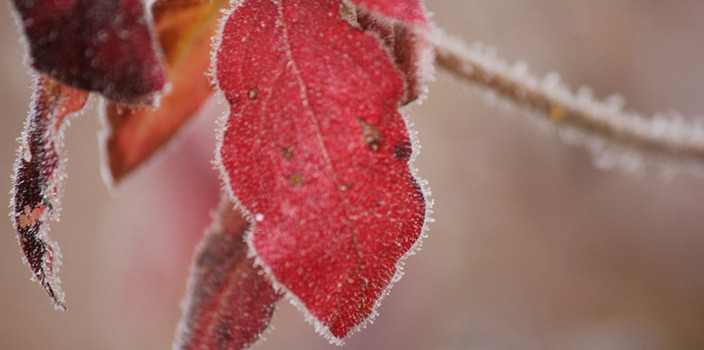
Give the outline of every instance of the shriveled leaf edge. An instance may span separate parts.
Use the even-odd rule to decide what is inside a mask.
[[[428,85],[434,81],[435,71],[435,53],[432,47],[432,35],[434,28],[432,21],[433,14],[428,11],[423,0],[419,0],[422,11],[426,16],[427,26],[421,26],[390,17],[378,12],[370,10],[362,5],[358,5],[349,0],[339,0],[342,4],[351,8],[356,9],[367,14],[381,24],[388,27],[392,28],[397,25],[405,27],[410,31],[418,38],[423,38],[427,40],[427,46],[421,49],[416,49],[419,55],[419,59],[416,63],[415,67],[418,73],[418,96],[410,102],[422,103],[427,98],[428,92]],[[389,47],[383,44],[383,40],[375,32],[366,32],[368,35],[372,35],[380,41],[382,47],[389,57],[393,58],[394,54]],[[397,65],[394,59],[390,61],[396,69],[401,71]],[[407,86],[406,79],[403,79],[405,89]]]
[[[49,235],[51,228],[50,222],[60,222],[61,202],[65,192],[65,183],[67,176],[67,167],[68,159],[65,147],[65,131],[70,125],[73,119],[81,117],[95,106],[95,94],[90,91],[88,97],[83,107],[79,111],[66,114],[57,132],[60,142],[56,150],[57,152],[58,163],[54,172],[59,174],[56,185],[56,195],[52,200],[53,210],[44,211],[40,218],[44,223],[39,234],[46,243],[53,251],[52,271],[56,289],[56,299],[49,299],[56,310],[66,311],[65,293],[61,287],[61,280],[59,274],[63,261],[63,256],[58,242]],[[23,156],[23,150],[25,143],[27,124],[29,120],[25,119],[21,134],[16,140],[19,144],[15,153],[16,154],[11,177],[12,185],[10,191],[9,211],[8,215],[12,223],[13,230],[17,232],[15,217],[16,180],[17,174]],[[28,72],[30,76],[31,86],[36,87],[43,74],[30,68]],[[19,236],[15,234],[23,264],[30,265],[28,260],[23,251]],[[35,102],[33,91],[33,96],[28,105],[27,114],[32,113]],[[30,267],[30,280],[42,284]]]
[[[333,335],[329,328],[316,319],[300,299],[274,277],[270,268],[260,257],[256,250],[252,241],[252,236],[257,224],[254,214],[248,210],[232,192],[230,179],[224,166],[221,154],[227,122],[231,113],[230,108],[224,93],[221,89],[216,75],[217,69],[217,53],[222,41],[224,28],[229,18],[246,0],[230,0],[230,7],[224,10],[219,20],[216,34],[213,38],[211,54],[211,67],[208,73],[214,87],[213,97],[221,104],[227,107],[226,112],[217,119],[215,159],[212,164],[218,172],[223,189],[229,196],[236,209],[240,211],[251,224],[243,236],[249,248],[247,257],[253,257],[255,266],[261,267],[269,281],[276,291],[284,294],[284,298],[303,314],[305,321],[313,326],[316,332],[335,345],[342,346],[351,335],[365,328],[368,324],[372,324],[378,313],[378,309],[382,301],[390,292],[395,283],[399,281],[403,275],[403,268],[408,257],[416,254],[420,249],[429,229],[428,224],[435,220],[431,217],[434,203],[428,181],[420,178],[417,174],[418,170],[413,164],[420,151],[420,144],[417,136],[417,132],[411,129],[413,125],[403,113],[399,109],[410,138],[412,152],[407,163],[412,176],[420,188],[425,202],[425,210],[423,223],[420,234],[412,246],[396,262],[394,275],[384,290],[375,301],[369,316],[351,329],[342,339]],[[380,38],[375,35],[371,35],[378,40],[380,48],[388,53]],[[389,59],[395,68],[392,56],[388,55]],[[431,63],[434,56],[430,53]]]

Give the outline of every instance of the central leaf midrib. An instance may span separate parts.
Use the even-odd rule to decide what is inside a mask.
[[[361,273],[364,274],[362,267],[362,254],[358,240],[359,234],[356,227],[354,226],[349,203],[340,190],[341,185],[326,146],[325,141],[322,135],[319,121],[316,113],[311,107],[306,85],[299,71],[297,62],[293,56],[287,27],[283,12],[283,6],[280,1],[275,1],[279,14],[279,23],[282,29],[282,34],[285,45],[285,52],[288,58],[291,63],[293,72],[300,87],[304,105],[308,110],[321,150],[323,157],[335,186],[335,190],[344,206],[346,216],[348,220],[347,225],[350,229],[352,234],[354,247],[358,260],[358,267]],[[365,303],[363,299],[360,308],[364,307]],[[366,290],[366,285],[362,284],[362,289]]]

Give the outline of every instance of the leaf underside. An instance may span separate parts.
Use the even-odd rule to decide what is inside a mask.
[[[215,73],[219,87],[230,105],[230,114],[226,122],[218,155],[230,189],[239,202],[257,221],[248,243],[278,286],[289,292],[289,297],[310,314],[321,332],[337,342],[373,315],[374,309],[396,275],[399,261],[419,238],[424,223],[425,211],[424,196],[408,166],[412,150],[407,128],[397,108],[405,95],[403,77],[378,38],[350,24],[341,12],[345,6],[337,0],[293,0],[289,1],[249,0],[238,4],[223,24],[221,43],[217,48]]]
[[[118,182],[142,164],[177,134],[181,129],[196,113],[211,94],[212,88],[206,75],[210,62],[210,51],[211,37],[215,34],[217,21],[221,10],[228,2],[227,0],[158,0],[152,7],[157,35],[166,60],[170,89],[161,97],[158,109],[148,107],[134,108],[120,103],[108,103],[105,112],[108,126],[106,136],[103,141],[107,152],[105,156],[113,181]]]
[[[14,225],[25,257],[34,275],[42,285],[58,308],[64,308],[63,297],[56,274],[60,260],[59,248],[48,236],[47,219],[55,219],[62,178],[63,149],[62,132],[62,124],[68,115],[81,110],[86,102],[89,93],[66,86],[44,76],[37,79],[31,109],[25,124],[25,129],[15,168],[13,195],[12,204]]]
[[[247,349],[258,340],[260,335],[267,327],[273,314],[275,306],[282,295],[276,292],[261,269],[254,266],[254,258],[247,256],[248,247],[244,241],[244,235],[250,226],[239,211],[235,210],[231,201],[222,200],[213,225],[208,229],[195,258],[191,273],[183,316],[173,349]]]

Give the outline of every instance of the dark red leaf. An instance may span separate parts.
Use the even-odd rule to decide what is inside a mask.
[[[113,181],[117,182],[148,159],[178,133],[181,129],[196,113],[211,94],[212,88],[206,75],[210,62],[210,51],[211,37],[215,34],[217,21],[221,8],[227,4],[228,0],[159,0],[152,6],[157,34],[166,59],[171,89],[161,97],[157,110],[151,107],[133,108],[118,103],[109,103],[106,107],[106,121],[109,126],[104,140],[107,154],[105,155]]]
[[[25,125],[25,129],[15,168],[13,195],[14,224],[24,254],[35,276],[55,303],[56,307],[64,309],[63,298],[56,273],[58,269],[60,254],[57,246],[48,236],[48,228],[44,221],[55,218],[62,177],[61,168],[64,162],[62,155],[62,124],[66,116],[82,109],[89,93],[74,89],[45,77],[37,79],[32,107]]]
[[[174,349],[246,349],[256,342],[269,323],[276,303],[282,297],[273,288],[261,269],[254,266],[254,258],[247,258],[248,247],[244,241],[244,235],[250,226],[229,200],[223,200],[213,224],[207,231],[196,257],[191,271],[184,317],[180,324]]]
[[[161,91],[165,83],[164,69],[155,50],[149,21],[145,16],[144,5],[141,0],[13,0],[19,14],[30,52],[29,62],[37,70],[65,84],[78,88],[98,92],[112,100],[129,103],[152,103],[156,92]]]
[[[409,168],[411,144],[404,120],[397,109],[405,91],[403,79],[379,40],[374,36],[350,25],[345,18],[342,3],[337,0],[305,0],[287,1],[249,0],[238,4],[223,24],[221,43],[216,50],[216,79],[231,107],[218,154],[229,189],[256,221],[255,228],[248,238],[250,246],[280,287],[289,292],[288,296],[311,315],[320,331],[338,341],[373,315],[376,306],[399,272],[399,263],[420,237],[426,211],[424,196]]]

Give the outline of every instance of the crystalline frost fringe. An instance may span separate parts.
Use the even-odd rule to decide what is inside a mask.
[[[658,165],[663,175],[669,175],[677,170],[689,170],[700,174],[704,168],[704,123],[700,121],[687,121],[678,113],[658,114],[651,118],[646,118],[633,111],[624,111],[624,98],[614,95],[602,101],[595,100],[590,88],[582,87],[575,93],[562,83],[558,75],[550,72],[542,81],[530,75],[525,64],[521,62],[511,66],[496,56],[496,50],[476,43],[468,47],[460,41],[449,37],[436,29],[433,34],[433,39],[438,65],[457,76],[474,83],[488,94],[488,100],[498,100],[501,106],[506,105],[522,111],[541,126],[556,130],[565,142],[585,145],[593,154],[596,165],[600,167],[617,167],[626,171],[638,170],[647,165]]]

